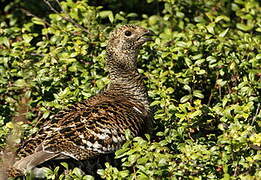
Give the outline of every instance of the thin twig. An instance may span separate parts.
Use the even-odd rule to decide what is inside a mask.
[[[44,23],[45,24],[49,26],[52,25],[50,23],[43,19],[33,14],[27,10],[23,8],[21,8],[21,11],[27,15],[27,16],[31,16],[42,20]]]
[[[56,2],[59,6],[63,13],[65,13],[65,12],[60,3],[59,0],[55,0]]]
[[[253,125],[256,120],[256,118],[260,110],[260,103],[258,103],[257,107],[256,112],[252,120],[251,125]]]
[[[211,101],[213,96],[213,93],[211,89],[211,93],[209,97],[207,105],[210,106]]]
[[[43,21],[44,25],[43,25],[46,29],[47,26],[51,26],[51,24],[45,20],[33,14],[27,10],[23,8],[21,8],[21,11],[27,15],[28,16],[29,16],[40,19]],[[49,39],[48,35],[46,33],[45,37],[48,39]]]
[[[32,56],[37,56],[44,57],[46,55],[34,53],[29,54]]]
[[[49,8],[57,14],[58,14],[65,20],[72,23],[74,25],[82,30],[87,33],[89,33],[89,31],[84,27],[79,24],[73,20],[67,12],[65,12],[61,6],[59,1],[57,0],[56,1],[57,5],[58,4],[62,11],[62,14],[63,12],[66,16],[61,15],[61,13],[56,10],[50,3],[48,0],[43,0],[48,6]]]
[[[33,14],[27,10],[22,8],[21,7],[22,12],[23,12],[28,16],[29,16],[41,19],[44,23],[44,27],[46,28],[47,26],[45,25],[52,26],[50,23],[43,19]],[[54,29],[58,29],[62,31],[62,32],[66,32],[66,31],[58,26],[57,27],[53,27]],[[49,39],[48,35],[45,35],[47,39]],[[57,13],[59,13],[58,11]]]

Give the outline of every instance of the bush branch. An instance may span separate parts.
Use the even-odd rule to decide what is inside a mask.
[[[55,12],[55,13],[60,15],[62,18],[63,19],[71,23],[82,30],[83,31],[87,33],[89,33],[89,32],[86,28],[82,26],[72,19],[68,13],[64,11],[60,4],[61,3],[57,0],[56,1],[57,5],[58,4],[62,11],[62,14],[63,12],[66,16],[61,15],[61,13],[56,10],[50,3],[48,0],[44,0],[44,1],[51,10]]]

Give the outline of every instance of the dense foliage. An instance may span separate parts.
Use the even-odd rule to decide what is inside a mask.
[[[137,24],[152,30],[158,34],[154,42],[150,42],[142,49],[139,63],[140,71],[145,76],[155,120],[154,130],[151,136],[133,138],[126,134],[129,139],[120,150],[116,151],[116,158],[121,159],[121,167],[117,168],[107,163],[105,169],[100,169],[97,174],[106,179],[171,179],[261,179],[260,160],[261,137],[260,128],[261,56],[260,52],[261,42],[261,23],[260,2],[256,0],[156,0],[140,1],[136,0],[124,1],[106,0],[101,2],[84,0],[78,1],[69,0],[60,2],[54,1],[11,1],[0,0],[3,7],[0,12],[0,147],[4,148],[7,136],[15,127],[12,120],[18,120],[24,130],[24,137],[36,131],[35,126],[40,125],[48,117],[67,105],[89,98],[103,88],[109,81],[104,70],[106,41],[109,33],[115,26],[128,23]],[[92,179],[92,176],[84,175],[76,168],[70,171],[67,164],[62,163],[68,170],[66,174],[58,175],[58,167],[54,170],[47,170],[48,179]]]

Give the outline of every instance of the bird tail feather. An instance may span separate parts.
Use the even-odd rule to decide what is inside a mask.
[[[18,169],[20,171],[25,173],[29,171],[33,168],[40,164],[41,164],[51,159],[53,159],[60,155],[59,154],[59,153],[48,152],[44,151],[39,151],[25,157],[14,163],[13,168]]]

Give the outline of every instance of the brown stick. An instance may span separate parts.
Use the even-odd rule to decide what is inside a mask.
[[[65,20],[72,23],[74,25],[82,30],[87,33],[89,33],[89,31],[84,27],[79,24],[72,19],[68,13],[64,11],[64,10],[61,6],[59,1],[57,0],[56,1],[57,5],[58,4],[62,11],[62,14],[63,12],[66,16],[61,15],[61,13],[56,10],[50,3],[48,0],[44,0],[44,1],[52,11],[53,11],[57,14],[58,14]]]

